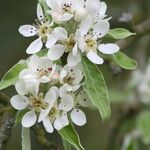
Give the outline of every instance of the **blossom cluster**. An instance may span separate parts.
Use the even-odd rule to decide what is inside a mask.
[[[27,54],[31,54],[30,58],[26,61],[27,65],[27,68],[21,71],[19,75],[19,80],[16,82],[15,87],[18,94],[11,98],[11,105],[18,110],[24,110],[26,112],[22,118],[22,126],[28,128],[32,126],[37,122],[42,122],[47,132],[52,133],[54,129],[60,130],[64,127],[68,125],[70,121],[79,126],[83,126],[86,122],[86,116],[80,107],[86,107],[90,106],[90,102],[82,87],[84,80],[84,76],[81,63],[81,56],[84,55],[94,64],[103,64],[104,61],[102,57],[104,55],[110,55],[119,51],[119,47],[113,43],[104,43],[103,39],[110,29],[110,25],[109,20],[112,18],[107,18],[106,14],[107,6],[105,2],[101,2],[98,0],[46,0],[45,2],[47,6],[46,9],[40,4],[37,5],[37,17],[36,24],[31,25],[27,24],[20,27],[19,31],[23,36],[28,37],[37,36],[36,40],[32,42],[26,50]],[[42,51],[43,47],[44,47],[48,49],[48,53],[44,56],[40,57],[37,52]],[[64,59],[66,59],[66,63],[64,64]],[[76,29],[72,29],[74,25]]]

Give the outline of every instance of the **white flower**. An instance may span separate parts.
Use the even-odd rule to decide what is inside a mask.
[[[54,127],[56,130],[60,130],[64,127],[70,124],[69,123],[69,122],[67,114],[66,107],[61,109],[60,110],[61,106],[60,106],[57,101],[53,101],[50,106],[50,110],[49,113],[46,113],[40,117],[39,122],[42,121],[45,128],[47,132],[52,133],[54,131]],[[66,97],[67,103],[66,101],[66,106],[68,106],[69,99],[71,97],[67,98],[69,97]],[[58,89],[57,90],[58,92]]]
[[[45,98],[43,93],[38,93],[38,92],[33,94],[32,92],[27,94],[29,94],[28,98],[27,96],[20,95],[16,95],[11,98],[10,102],[13,107],[18,110],[22,110],[27,109],[27,114],[26,112],[22,119],[22,126],[28,128],[32,126],[36,123],[38,117],[37,116],[38,113],[40,113],[40,116],[45,115],[48,111],[49,113],[50,109],[51,103],[57,99],[56,93],[53,87],[46,93]]]
[[[49,49],[48,54],[48,56],[51,60],[55,61],[53,60],[58,60],[64,53],[68,53],[67,62],[68,66],[72,67],[77,65],[80,61],[81,63],[81,57],[79,52],[78,51],[78,45],[77,40],[78,36],[78,32],[76,32],[74,36],[72,33],[69,37],[67,32],[64,28],[60,27],[57,27],[55,31],[54,29],[54,33],[57,39],[58,39],[58,43],[59,44],[55,45]]]
[[[63,97],[61,99],[61,103],[59,105],[59,109],[70,113],[71,121],[72,119],[73,123],[79,126],[82,126],[86,124],[86,116],[84,112],[78,108],[80,106],[78,102],[78,105],[75,100],[75,95],[65,94],[67,95],[63,95]]]
[[[53,16],[52,17],[54,21],[54,22],[58,23],[62,23],[68,21],[74,17],[75,12],[79,7],[79,1],[77,0],[46,0],[47,4],[50,8],[51,10],[48,11],[49,14]]]
[[[119,47],[115,44],[111,43],[103,44],[99,44],[99,39],[103,37],[108,33],[110,26],[108,21],[106,20],[102,20],[98,22],[93,24],[92,18],[91,17],[87,17],[81,24],[79,28],[79,32],[78,37],[79,47],[83,54],[84,53],[85,53],[90,61],[96,64],[101,64],[103,63],[103,59],[97,54],[98,52],[98,51],[104,54],[113,54],[119,51]]]
[[[33,82],[42,83],[46,83],[50,81],[51,81],[54,76],[55,71],[56,67],[56,65],[54,65],[50,59],[46,57],[38,57],[37,55],[33,55],[33,57],[32,55],[27,63],[28,64],[28,68],[23,70],[23,72],[22,70],[19,76],[20,79],[27,83]]]
[[[60,88],[61,94],[60,92],[61,96],[62,96],[64,92],[64,96],[67,91],[71,92],[71,91],[73,92],[79,89],[79,88],[81,84],[82,78],[83,80],[83,75],[80,67],[79,66],[73,67],[72,68],[67,66],[68,65],[64,66],[64,69],[63,67],[60,73],[60,79],[59,79],[61,84],[64,85]]]
[[[107,6],[105,2],[101,2],[100,0],[86,0],[85,4],[86,12],[87,10],[87,15],[92,17],[93,21],[97,22],[102,20],[106,17],[106,13],[105,15],[107,8]],[[109,17],[108,20],[110,19]]]
[[[36,25],[24,25],[19,28],[19,32],[24,36],[27,37],[38,36],[38,39],[37,39],[30,44],[26,51],[29,54],[34,54],[38,52],[42,49],[43,45],[43,43],[46,43],[46,47],[49,48],[54,45],[57,41],[57,40],[53,34],[53,27],[54,23],[52,22],[47,21],[45,17],[42,9],[39,3],[37,6],[37,14],[38,20],[36,20]]]
[[[53,104],[51,104],[51,108],[49,113],[48,113],[47,117],[43,118],[43,124],[47,132],[52,133],[54,131],[54,127],[56,130],[60,130],[66,126],[69,125],[69,121],[68,116],[70,114],[71,119],[73,122],[74,123],[79,126],[83,126],[86,122],[86,117],[83,111],[78,108],[80,102],[82,103],[83,107],[86,107],[86,102],[84,98],[84,106],[81,99],[77,101],[74,101],[74,97],[76,96],[70,94],[66,94],[61,97],[61,95],[59,101],[53,101]]]

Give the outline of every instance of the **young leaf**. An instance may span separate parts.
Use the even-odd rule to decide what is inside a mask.
[[[30,132],[30,128],[26,128],[22,127],[22,150],[31,150],[31,145]]]
[[[28,66],[24,63],[18,63],[10,69],[4,76],[0,82],[0,90],[4,89],[14,84],[17,80],[20,72]]]
[[[85,76],[85,81],[84,88],[87,93],[88,96],[93,103],[99,110],[103,120],[108,119],[110,118],[111,112],[110,107],[110,103],[108,91],[104,80],[103,75],[96,65],[92,63],[84,56],[82,58],[83,71]]]
[[[73,126],[74,125],[69,125],[65,127],[59,131],[59,133],[62,137],[62,138],[68,142],[78,150],[85,150],[82,146],[78,135]]]
[[[113,29],[108,32],[108,36],[112,37],[110,38],[119,39],[123,39],[128,37],[132,35],[135,35],[135,33],[133,33],[125,29],[121,28],[115,28],[117,29]]]
[[[123,53],[122,52],[118,52],[112,56],[114,56],[114,59],[120,67],[121,67],[128,70],[133,70],[137,68],[137,64],[135,60],[133,59],[131,59]]]

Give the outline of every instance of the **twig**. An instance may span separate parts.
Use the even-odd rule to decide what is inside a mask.
[[[6,109],[5,107],[3,114],[1,118],[0,125],[0,150],[2,150],[5,144],[8,140],[10,136],[12,129],[12,128],[14,124],[14,111],[11,107],[7,107]]]

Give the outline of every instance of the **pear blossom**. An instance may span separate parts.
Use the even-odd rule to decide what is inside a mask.
[[[37,84],[50,82],[56,74],[55,72],[56,66],[49,58],[45,57],[39,57],[36,55],[32,55],[34,56],[31,56],[27,62],[28,68],[21,71],[19,76],[20,80],[22,80],[27,83],[33,82],[37,82]]]
[[[60,24],[68,21],[72,19],[73,18],[78,21],[80,21],[86,14],[86,12],[84,6],[84,0],[46,0],[47,5],[52,9],[47,12],[52,16],[54,22]]]
[[[36,89],[32,89],[28,94],[28,96],[20,95],[16,95],[11,98],[10,102],[13,107],[17,110],[22,110],[26,109],[27,111],[23,117],[22,118],[22,126],[28,128],[34,125],[36,122],[38,118],[38,114],[41,113],[40,115],[45,114],[45,112],[49,112],[50,108],[52,102],[56,100],[57,97],[55,91],[52,87],[46,94],[44,97],[44,93],[39,93],[39,91],[31,92],[34,91]]]
[[[68,66],[72,67],[77,65],[80,61],[81,63],[81,58],[80,54],[78,50],[78,45],[77,41],[78,33],[77,31],[74,36],[74,34],[72,34],[68,36],[68,35],[67,31],[63,28],[61,27],[57,27],[55,31],[54,30],[55,35],[58,40],[58,44],[55,45],[49,49],[48,53],[48,57],[53,61],[60,59],[61,57],[64,53],[68,53],[67,62]]]
[[[78,126],[82,126],[86,124],[86,116],[84,112],[80,109],[79,110],[80,105],[81,107],[80,102],[82,103],[81,100],[78,99],[79,97],[76,98],[75,93],[67,94],[63,95],[65,94],[63,93],[59,95],[63,96],[61,98],[61,103],[59,105],[59,109],[61,110],[65,110],[63,111],[69,112],[71,120],[72,120],[72,122]],[[86,103],[84,100],[84,104]],[[62,92],[61,90],[60,92]]]
[[[69,123],[69,122],[66,109],[65,110],[66,106],[64,109],[60,109],[60,107],[57,101],[53,101],[52,105],[51,103],[51,108],[48,114],[41,117],[41,120],[40,118],[39,122],[42,121],[45,128],[47,132],[51,133],[54,131],[54,127],[56,130],[60,130],[64,127],[70,124]],[[67,107],[69,103],[67,102],[71,99],[68,99],[71,97],[66,96],[67,103],[66,105]]]
[[[51,108],[49,114],[42,121],[45,128],[47,132],[52,133],[54,131],[54,127],[56,130],[60,130],[66,126],[69,125],[69,120],[68,115],[70,114],[71,119],[75,125],[81,126],[85,125],[86,121],[86,116],[84,112],[78,108],[80,106],[75,104],[77,103],[74,102],[74,96],[69,94],[65,94],[67,95],[63,95],[63,97],[60,97],[60,102],[59,104],[56,100],[51,106]]]
[[[44,13],[41,6],[40,5],[39,3],[37,6],[37,15],[38,19],[36,20],[36,24],[32,25],[28,25],[30,24],[20,26],[19,31],[23,36],[27,37],[38,36],[38,39],[37,39],[31,43],[27,49],[26,50],[27,53],[30,54],[34,54],[38,52],[42,49],[43,45],[43,43],[46,43],[46,47],[48,47],[48,48],[54,45],[57,41],[58,40],[54,37],[53,32],[53,27],[54,23],[49,21],[45,18]]]
[[[92,17],[93,21],[97,22],[99,21],[104,20],[107,15],[106,14],[107,8],[107,4],[104,2],[99,1],[101,0],[86,0],[85,4],[86,12],[87,12],[87,16],[88,16]],[[105,20],[107,20],[111,19],[109,18],[107,19]]]
[[[74,67],[70,67],[66,65],[66,66],[63,67],[60,73],[59,79],[61,84],[63,85],[60,89],[60,90],[62,93],[66,93],[67,91],[74,92],[78,90],[80,88],[82,79],[83,79],[83,74],[81,70],[81,67],[79,66]]]
[[[110,24],[109,24],[108,20],[104,20],[98,21],[99,22],[93,24],[92,18],[90,17],[88,17],[82,21],[79,28],[78,41],[79,47],[82,53],[85,53],[88,59],[92,62],[96,64],[103,64],[103,58],[100,57],[98,53],[98,51],[102,53],[103,54],[113,54],[119,51],[119,47],[115,44],[114,43],[110,43],[102,44],[100,40],[100,38],[104,37],[108,32],[110,28]]]
[[[93,22],[97,22],[103,20],[109,20],[112,18],[110,17],[111,18],[106,18],[107,4],[104,2],[99,1],[101,0],[77,0],[81,2],[77,2],[80,3],[80,8],[79,6],[75,13],[75,20],[77,21],[81,21],[85,19],[86,17],[90,16],[92,18]]]

